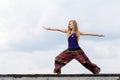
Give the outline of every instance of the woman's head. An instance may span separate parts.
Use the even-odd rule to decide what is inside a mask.
[[[78,31],[78,26],[76,21],[74,20],[70,20],[68,26],[68,30],[74,30],[75,32]]]

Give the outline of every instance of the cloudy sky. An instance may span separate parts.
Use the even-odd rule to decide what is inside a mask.
[[[101,67],[101,73],[120,73],[120,52],[119,54],[120,46],[120,31],[119,33],[120,27],[120,1],[118,0],[64,0],[0,0],[0,73],[3,74],[49,74],[53,73],[54,65],[54,58],[60,53],[64,50],[67,49],[67,38],[66,34],[58,32],[48,31],[43,29],[42,26],[45,26],[57,28],[67,28],[68,22],[71,19],[75,19],[78,23],[80,31],[96,33],[105,35],[106,36],[101,38],[99,37],[85,36],[81,36],[79,43],[81,47],[92,62],[96,64]],[[67,73],[71,74],[75,73],[79,74],[84,73],[92,73],[86,69],[79,63],[75,60],[73,60],[68,64],[64,67],[62,69],[62,73],[67,74]]]

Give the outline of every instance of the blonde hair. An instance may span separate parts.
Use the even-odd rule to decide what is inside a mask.
[[[70,20],[68,24],[67,36],[69,37],[71,35],[71,31],[72,31],[69,25],[71,21],[73,24],[73,25],[75,32],[77,36],[77,40],[79,41],[80,36],[80,32],[78,28],[77,22],[74,20]]]

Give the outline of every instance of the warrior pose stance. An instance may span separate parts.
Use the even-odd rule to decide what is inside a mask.
[[[75,20],[70,20],[68,25],[68,29],[60,29],[54,28],[42,27],[47,30],[58,31],[62,32],[67,34],[68,40],[68,49],[65,50],[57,56],[56,56],[55,60],[55,64],[54,73],[61,74],[61,68],[71,61],[73,59],[75,59],[80,62],[83,66],[89,70],[94,74],[98,74],[100,71],[100,67],[99,67],[95,64],[91,62],[84,52],[80,47],[78,43],[80,36],[81,35],[86,35],[95,36],[102,37],[105,35],[97,34],[96,34],[84,32],[79,31],[77,23]]]

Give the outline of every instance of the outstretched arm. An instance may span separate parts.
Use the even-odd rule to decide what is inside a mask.
[[[105,35],[99,34],[92,33],[84,32],[80,32],[81,35],[85,35],[94,36],[103,37]]]
[[[62,32],[67,33],[67,30],[62,29],[52,28],[45,27],[43,26],[44,29],[54,31],[58,31]]]

